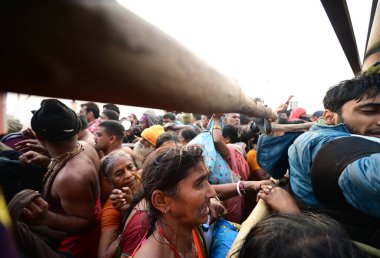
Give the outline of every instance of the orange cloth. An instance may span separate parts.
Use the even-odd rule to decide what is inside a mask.
[[[247,157],[246,157],[249,168],[251,172],[261,169],[261,168],[257,162],[257,157],[256,159],[257,151],[252,149],[247,153]]]
[[[155,147],[156,146],[156,142],[159,136],[165,132],[163,127],[160,125],[154,125],[150,127],[143,130],[143,131],[141,134],[141,136],[153,146]]]
[[[120,212],[115,209],[112,205],[112,203],[110,199],[108,199],[105,204],[100,214],[101,218],[101,231],[102,231],[107,228],[116,228],[120,226],[120,222],[121,218]]]

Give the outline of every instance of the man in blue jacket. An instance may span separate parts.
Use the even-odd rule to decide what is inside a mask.
[[[379,225],[380,215],[380,153],[379,148],[380,144],[380,63],[377,63],[364,74],[351,80],[344,81],[328,90],[323,101],[325,108],[323,115],[323,122],[313,125],[310,130],[297,138],[288,150],[289,158],[290,185],[295,197],[306,207],[330,210],[347,210],[362,214]],[[344,222],[348,224],[354,220],[354,216]],[[329,188],[334,188],[331,193]]]

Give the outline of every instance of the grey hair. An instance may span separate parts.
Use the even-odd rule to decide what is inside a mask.
[[[101,166],[101,170],[104,177],[110,178],[110,173],[109,173],[115,161],[119,159],[120,158],[126,158],[132,161],[133,163],[133,158],[128,154],[124,152],[120,151],[117,151],[106,156],[102,159]]]

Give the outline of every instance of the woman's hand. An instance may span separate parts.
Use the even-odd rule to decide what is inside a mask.
[[[123,187],[122,190],[118,189],[113,189],[109,198],[110,198],[111,201],[114,208],[120,212],[124,212],[129,206],[133,198],[133,195],[131,189],[128,187]]]

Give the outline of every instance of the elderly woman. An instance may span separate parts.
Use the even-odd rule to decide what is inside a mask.
[[[113,189],[123,189],[125,196],[124,194],[123,206],[126,206],[135,194],[141,191],[140,182],[140,176],[136,173],[137,171],[132,159],[131,156],[123,152],[114,152],[102,159],[101,169],[104,175],[111,185]],[[108,199],[101,212],[101,234],[98,251],[98,257],[114,257],[117,251],[118,237],[120,230],[120,224],[121,216],[120,212],[113,207],[111,200]]]
[[[204,163],[202,155],[202,150],[196,146],[183,147],[161,148],[155,151],[153,155],[149,156],[144,165],[144,169],[142,177],[144,196],[147,202],[151,219],[150,228],[133,255],[133,257],[206,257],[204,245],[204,240],[201,234],[199,226],[207,221],[209,213],[210,199],[216,196],[214,188],[209,184],[208,179],[209,172]]]
[[[180,254],[192,257],[205,257],[203,242],[198,226],[207,221],[210,214],[210,223],[221,217],[226,211],[219,201],[215,198],[216,194],[222,200],[238,195],[236,183],[211,186],[208,182],[209,173],[204,163],[200,147],[194,145],[185,147],[176,145],[160,148],[151,154],[144,164],[142,181],[144,190],[142,195],[138,194],[130,204],[123,216],[122,224],[124,228],[120,243],[123,256],[137,255],[137,257],[169,257]],[[246,181],[241,184],[244,193],[257,192],[263,184],[271,183],[269,181]],[[125,193],[115,188],[110,197],[113,201],[113,205],[117,208],[125,204]],[[166,243],[164,248],[160,247],[160,243]],[[150,251],[155,250],[154,256]],[[148,212],[151,220],[149,222]]]

